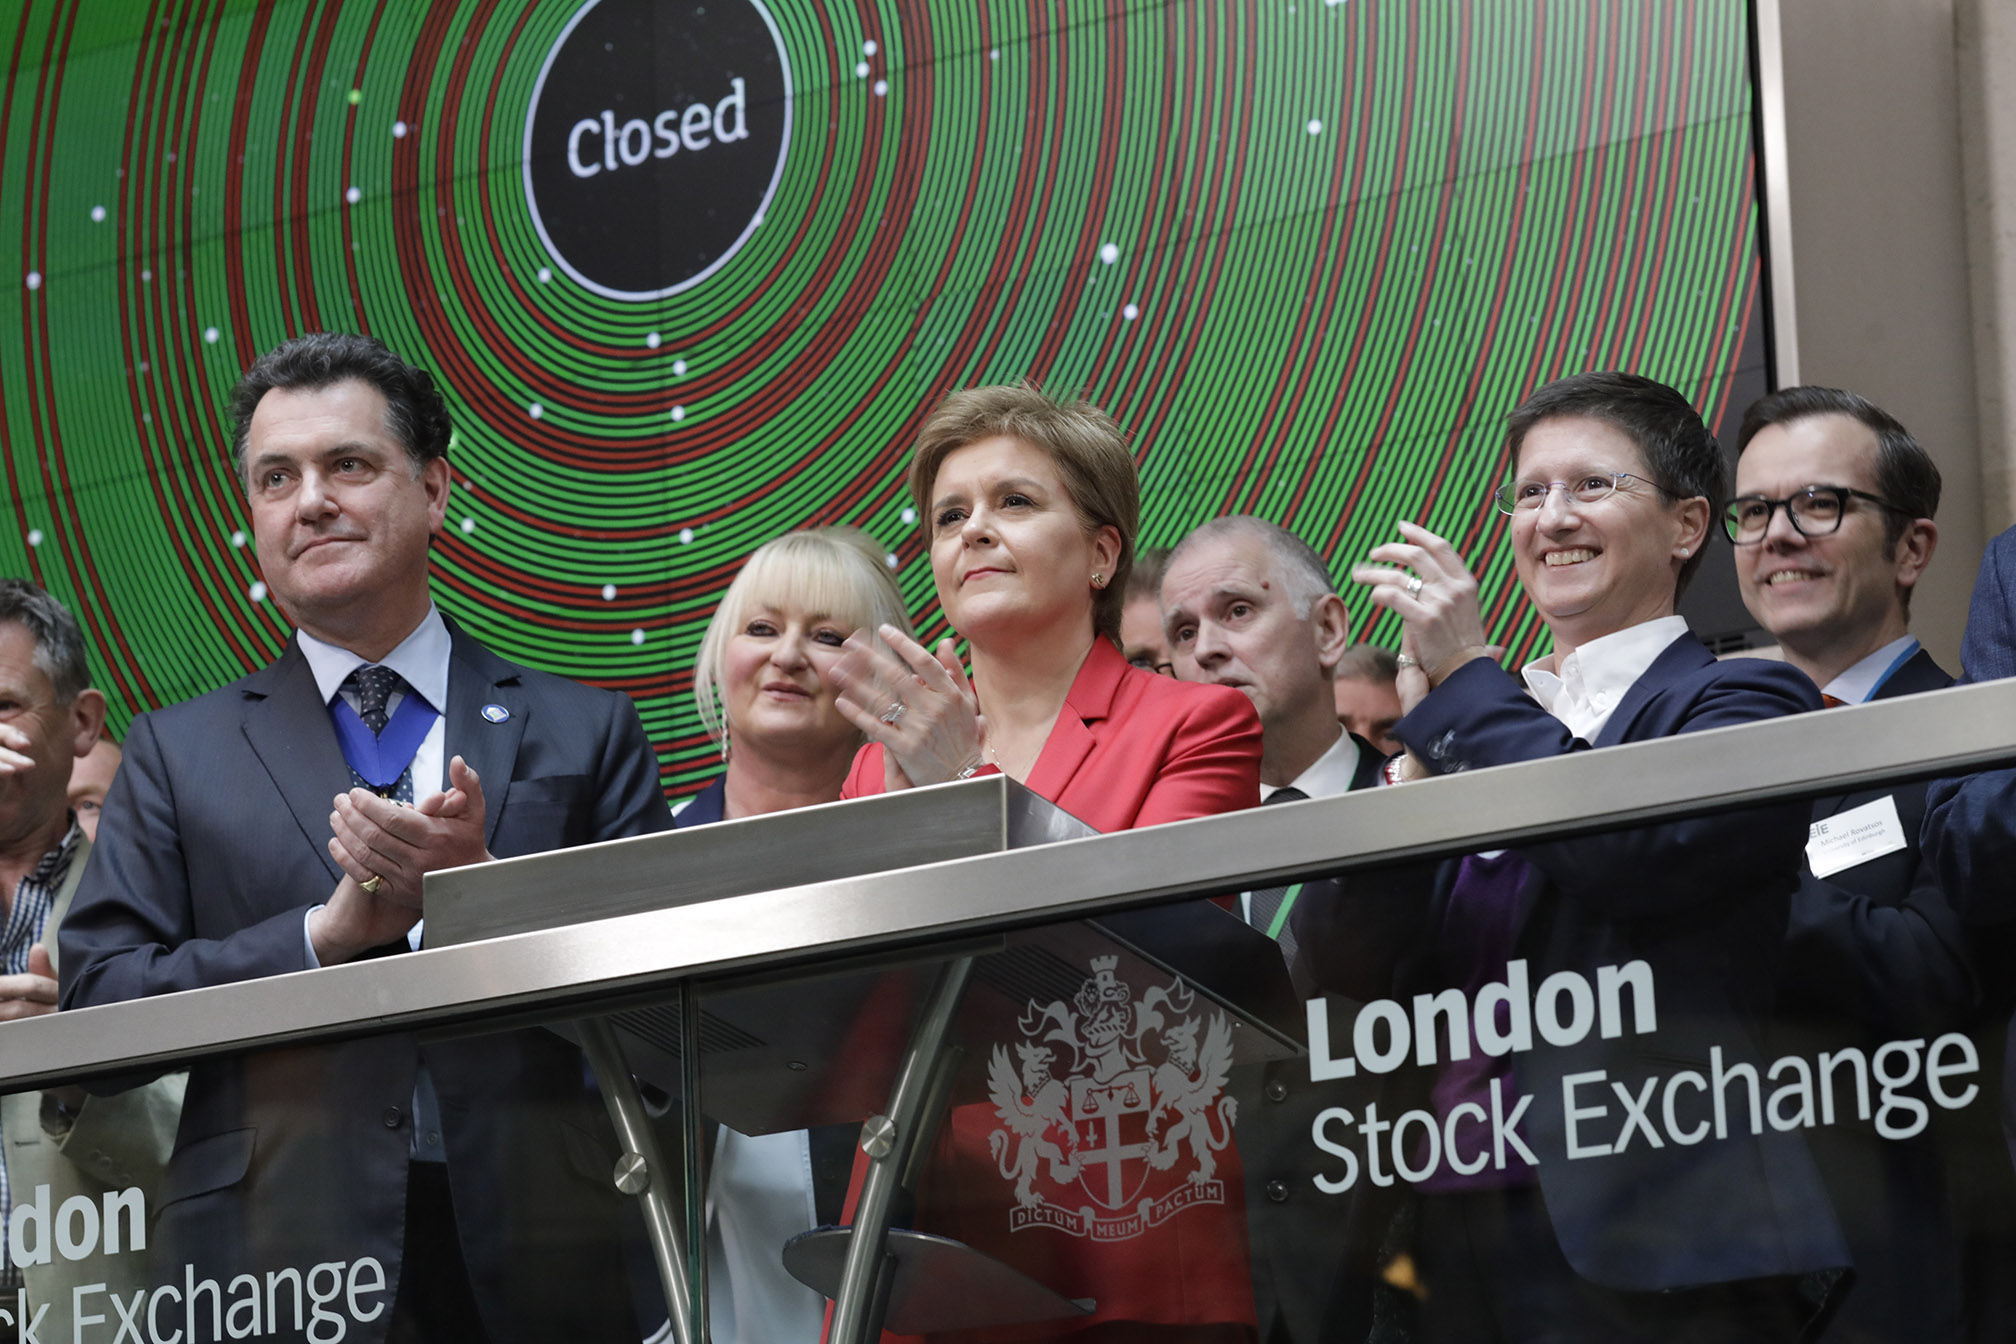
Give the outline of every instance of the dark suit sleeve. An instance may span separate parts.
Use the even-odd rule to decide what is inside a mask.
[[[609,718],[604,737],[604,748],[598,769],[599,790],[594,815],[594,840],[601,841],[672,830],[672,817],[660,783],[657,758],[644,731],[634,703],[625,695],[611,693],[608,697]]]
[[[1928,789],[1926,818],[1921,833],[1922,866],[1951,897],[1964,923],[1978,928],[2016,922],[2016,769],[2004,768],[1955,779],[1935,781]]]
[[[1794,803],[1611,831],[1523,847],[1520,852],[1561,891],[1619,919],[1674,913],[1727,894],[1730,873],[1795,872],[1806,833],[1806,805]],[[1509,674],[1486,659],[1459,667],[1397,726],[1394,733],[1436,767],[1466,769],[1548,758],[1590,748],[1525,694]],[[1713,664],[1660,691],[1664,702],[1645,712],[1649,738],[1751,723],[1819,707],[1818,693],[1797,670],[1764,660],[1745,659]]]
[[[1920,838],[1922,871],[1947,895],[1967,936],[1970,955],[1983,972],[1981,987],[1986,1005],[2005,1015],[2016,1005],[2016,981],[2005,972],[2016,963],[2016,769],[2006,768],[1932,783],[1927,792],[1927,811]]]
[[[62,1008],[72,1009],[308,969],[304,922],[311,901],[289,907],[221,937],[199,937],[176,792],[178,780],[150,715],[135,720],[120,769],[105,802],[99,834],[72,907],[60,930]]]
[[[2010,529],[1995,537],[1985,549],[1973,593],[1963,641],[1963,666],[1967,681],[1976,683],[2016,675],[2016,529]]]
[[[1898,1036],[1931,1035],[1954,1029],[1975,1004],[1978,987],[1960,919],[1929,869],[1920,863],[1914,884],[1901,903],[1891,904],[1806,873],[1793,898],[1781,975],[1781,996],[1788,1005],[1820,1004],[1882,1032]]]

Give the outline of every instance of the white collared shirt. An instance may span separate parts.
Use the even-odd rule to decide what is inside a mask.
[[[1822,688],[1823,693],[1851,706],[1868,701],[1894,671],[1916,654],[1920,646],[1916,638],[1908,634],[1883,646],[1845,670]]]
[[[1581,645],[1561,660],[1559,674],[1544,668],[1539,660],[1523,667],[1522,678],[1540,705],[1569,728],[1578,739],[1593,743],[1629,689],[1673,642],[1689,632],[1685,618],[1677,615],[1647,621]]]
[[[1348,731],[1341,731],[1336,742],[1293,780],[1290,786],[1299,789],[1309,798],[1322,798],[1339,796],[1350,790],[1359,764],[1359,748]],[[1279,788],[1262,783],[1261,798],[1263,803]]]
[[[376,665],[396,671],[439,715],[422,741],[412,761],[415,801],[446,789],[445,721],[452,640],[438,609],[430,603],[428,613],[409,635]],[[296,635],[325,705],[333,701],[346,677],[370,662],[353,652],[300,631]],[[402,691],[388,698],[387,713],[395,711],[404,697]]]

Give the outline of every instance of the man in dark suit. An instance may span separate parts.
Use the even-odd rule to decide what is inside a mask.
[[[1829,705],[1849,705],[1944,688],[1953,680],[1908,632],[1911,595],[1936,550],[1940,475],[1932,459],[1898,421],[1860,396],[1830,387],[1796,387],[1769,394],[1748,409],[1741,430],[1734,497],[1727,517],[1742,598],[1759,624],[1778,639],[1787,662],[1809,675]],[[1808,1055],[1853,1044],[1869,1051],[1889,1039],[1936,1036],[1968,1025],[1976,983],[1957,916],[1945,893],[1919,863],[1918,837],[1926,800],[1923,782],[1815,799],[1807,861],[1792,906],[1780,975],[1778,1042],[1786,1053]],[[1965,1296],[1955,1205],[1940,1147],[1951,1136],[1935,1129],[1910,1139],[1884,1140],[1860,1124],[1817,1127],[1808,1138],[1854,1254],[1856,1277],[1833,1326],[1842,1339],[1936,1341],[1964,1338]],[[1844,1077],[1836,1113],[1854,1114]]]
[[[1170,556],[1161,587],[1163,624],[1178,677],[1233,686],[1252,699],[1263,726],[1261,781],[1262,805],[1333,796],[1376,784],[1383,753],[1342,727],[1335,712],[1331,679],[1349,643],[1348,616],[1322,560],[1303,540],[1271,522],[1243,515],[1212,520],[1188,534]],[[1369,1254],[1379,1236],[1343,1236],[1334,1202],[1312,1185],[1318,1153],[1308,1138],[1313,1117],[1336,1098],[1310,1087],[1306,1062],[1297,1060],[1235,1073],[1234,1090],[1241,1094],[1237,1132],[1252,1249],[1256,1306],[1262,1344],[1363,1337],[1376,1271]],[[1300,885],[1239,894],[1239,915],[1282,942],[1284,955],[1294,960],[1287,921],[1302,893]],[[1354,1213],[1369,1218],[1392,1213],[1389,1201]]]
[[[75,1008],[301,970],[418,947],[423,874],[442,868],[668,828],[652,752],[627,699],[499,660],[437,612],[428,593],[428,551],[449,503],[448,413],[429,376],[367,337],[316,334],[287,342],[251,367],[234,393],[235,447],[266,584],[298,632],[278,661],[228,687],[135,720],[105,812],[100,845],[61,936],[63,1007]],[[364,1339],[634,1340],[636,1328],[616,1249],[621,1200],[609,1185],[614,1139],[584,1086],[580,1056],[556,1035],[521,1030],[424,1043],[404,1033],[206,1063],[195,1068],[156,1218],[155,1280],[181,1288],[267,1269],[375,1259],[384,1293],[362,1295],[354,1319]],[[198,1339],[217,1333],[212,1295],[187,1293]],[[282,1305],[264,1331],[283,1337],[301,1328]]]

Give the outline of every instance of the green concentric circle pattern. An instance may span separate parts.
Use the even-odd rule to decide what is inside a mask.
[[[670,792],[689,792],[717,763],[690,706],[691,660],[715,600],[753,546],[798,525],[855,522],[882,541],[922,628],[942,630],[901,476],[911,435],[935,397],[956,386],[1027,378],[1094,397],[1136,436],[1149,546],[1227,510],[1276,518],[1319,547],[1340,577],[1405,516],[1451,536],[1480,572],[1493,636],[1523,657],[1545,640],[1513,584],[1503,521],[1485,502],[1501,475],[1498,418],[1535,384],[1588,367],[1632,368],[1677,385],[1716,423],[1764,378],[1747,20],[1738,0],[1234,0],[1214,4],[767,0],[793,74],[792,135],[763,223],[716,273],[663,300],[608,299],[571,280],[541,242],[525,197],[525,123],[540,67],[583,0],[407,4],[384,0],[198,0],[182,5],[15,0],[0,31],[7,57],[0,135],[0,447],[5,469],[0,565],[49,585],[83,618],[119,729],[136,712],[217,686],[274,657],[289,631],[265,589],[227,458],[227,390],[256,354],[306,329],[365,329],[438,373],[456,411],[455,489],[434,565],[438,601],[502,654],[630,693],[640,705]],[[1354,591],[1348,601],[1369,638],[1398,638]]]

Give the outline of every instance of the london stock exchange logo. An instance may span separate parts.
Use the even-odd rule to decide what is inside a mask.
[[[525,131],[525,187],[531,216],[542,243],[563,271],[595,293],[622,300],[656,299],[688,289],[720,269],[760,227],[781,175],[791,130],[791,74],[778,29],[759,0],[587,0],[555,40],[532,93]]]
[[[1033,1000],[1018,1025],[1026,1039],[1015,1044],[1016,1064],[1003,1044],[994,1046],[987,1071],[990,1097],[1002,1124],[988,1139],[1001,1175],[1015,1184],[1010,1230],[1045,1226],[1101,1241],[1123,1240],[1162,1223],[1192,1205],[1224,1203],[1225,1183],[1216,1177],[1216,1153],[1229,1144],[1236,1111],[1234,1099],[1223,1094],[1232,1064],[1231,1033],[1223,1014],[1213,1013],[1207,1025],[1193,1010],[1195,997],[1179,977],[1136,998],[1115,973],[1117,957],[1092,957],[1092,972],[1069,1003],[1059,999],[1039,1008]]]

